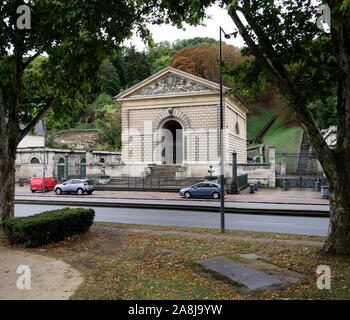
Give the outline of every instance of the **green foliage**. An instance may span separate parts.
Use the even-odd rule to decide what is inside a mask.
[[[246,26],[248,32],[256,42],[256,47],[248,46],[242,50],[242,55],[251,56],[259,52],[280,65],[285,67],[298,95],[303,104],[307,106],[318,100],[324,100],[333,95],[338,76],[334,71],[337,66],[330,35],[317,28],[314,17],[317,4],[312,4],[307,0],[277,2],[273,1],[253,0],[249,1],[236,1],[239,7],[250,20],[250,24]],[[225,74],[233,79],[240,91],[255,91],[264,90],[273,85],[273,80],[261,63],[255,57],[233,68],[224,68]],[[259,42],[253,33],[259,32]]]
[[[325,129],[332,125],[336,125],[337,123],[337,108],[336,110],[337,102],[337,97],[334,93],[334,95],[327,97],[322,100],[320,99],[313,102],[308,106],[313,113],[316,121],[320,129]]]
[[[131,48],[125,48],[122,56],[124,60],[125,67],[125,83],[121,83],[123,88],[128,88],[150,76],[151,74],[151,68],[146,53],[137,51],[133,45]]]
[[[109,59],[105,59],[101,64],[99,69],[98,76],[99,84],[102,92],[107,94],[113,96],[117,95],[120,91],[121,87],[121,83],[119,75],[116,68],[113,64]]]
[[[74,129],[97,129],[101,135],[101,145],[97,148],[105,150],[109,149],[114,149],[121,150],[121,111],[118,103],[110,96],[102,92],[93,103],[87,105],[80,114],[80,118],[74,125]]]
[[[67,208],[57,210],[49,211],[26,217],[19,217],[3,222],[2,226],[8,239],[11,244],[22,244],[28,247],[36,247],[50,243],[60,241],[75,234],[86,232],[92,224],[94,220],[95,213],[93,209],[79,208],[75,209]]]
[[[112,56],[120,47],[123,41],[131,36],[134,29],[145,41],[152,42],[147,25],[170,22],[180,27],[186,22],[192,25],[199,23],[204,17],[206,8],[212,1],[196,1],[182,0],[175,3],[169,0],[153,1],[124,1],[114,0],[108,1],[98,0],[82,2],[78,0],[66,1],[38,0],[30,0],[25,2],[31,8],[31,30],[19,30],[16,26],[18,15],[16,11],[21,2],[15,1],[4,1],[0,5],[0,82],[5,108],[5,116],[11,115],[11,122],[27,124],[38,114],[49,101],[55,101],[53,107],[56,118],[64,117],[67,112],[81,107],[87,94],[104,92],[113,95],[123,87],[132,85],[150,74],[149,65],[143,53],[137,53],[133,48],[126,58],[126,77],[117,79],[118,65],[115,71],[107,61],[101,65],[102,60]],[[33,53],[44,56],[30,64]],[[33,64],[31,71],[26,70]],[[15,107],[16,113],[10,113]]]

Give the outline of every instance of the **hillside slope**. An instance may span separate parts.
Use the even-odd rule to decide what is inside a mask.
[[[264,136],[262,142],[267,146],[276,146],[276,153],[299,153],[302,133],[302,128],[293,120],[289,111],[284,109],[283,108],[283,104],[273,97],[270,97],[263,100],[261,100],[251,105],[252,113],[248,114],[247,127],[247,138],[252,139],[263,129],[266,124],[274,115],[278,115],[276,120]]]

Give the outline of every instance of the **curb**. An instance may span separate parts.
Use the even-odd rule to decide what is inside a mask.
[[[142,203],[131,202],[127,203],[123,202],[96,202],[74,201],[67,200],[65,201],[45,200],[35,199],[31,200],[27,199],[17,199],[14,204],[31,204],[44,205],[67,206],[97,207],[120,208],[135,208],[158,209],[167,209],[174,210],[193,211],[220,212],[220,206],[212,206],[181,204],[176,204]],[[296,216],[317,217],[329,217],[330,215],[329,211],[311,210],[276,209],[263,209],[247,208],[225,207],[225,213],[234,214],[245,214],[268,215]]]

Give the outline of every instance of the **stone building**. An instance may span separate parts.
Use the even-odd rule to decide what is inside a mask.
[[[45,147],[45,136],[41,121],[33,131],[22,140],[17,149],[16,164],[16,179],[22,178],[28,181],[33,177],[42,177],[45,169],[45,176],[55,177],[60,180],[74,177],[81,178],[91,177],[94,178],[105,175],[116,176],[120,175],[123,166],[121,165],[120,152],[114,151],[100,151],[88,148],[86,144],[90,141],[94,142],[90,136],[86,139],[78,139],[76,135],[80,133],[70,131],[65,133],[60,132],[65,138],[64,143],[70,146],[74,146],[74,148],[59,148]],[[72,133],[72,139],[69,139],[69,132]],[[90,132],[93,136],[95,132]]]
[[[211,165],[215,171],[219,175],[220,147],[220,86],[216,83],[173,68],[168,67],[121,93],[115,98],[121,103],[122,113],[122,162],[126,164],[123,173],[132,176],[142,176],[166,168],[162,175],[189,176],[206,176]],[[231,89],[224,86],[224,154],[226,163],[231,162],[231,153],[237,151],[238,163],[246,163],[247,159],[246,136],[248,107],[239,98],[227,94]],[[226,166],[227,174],[230,166]]]

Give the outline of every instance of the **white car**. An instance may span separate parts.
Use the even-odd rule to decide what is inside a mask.
[[[84,193],[91,194],[93,193],[94,189],[93,181],[89,180],[76,179],[72,179],[65,182],[61,184],[56,185],[54,189],[54,192],[58,195],[60,195],[64,193],[75,193],[79,195],[83,195]]]

